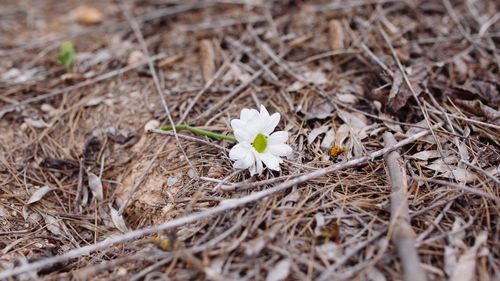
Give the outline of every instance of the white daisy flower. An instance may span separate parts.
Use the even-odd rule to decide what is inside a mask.
[[[251,175],[257,174],[261,174],[264,168],[263,163],[268,168],[275,171],[280,171],[280,165],[283,161],[280,157],[290,155],[292,151],[291,147],[285,143],[288,138],[288,132],[282,131],[273,132],[280,120],[280,113],[275,113],[271,116],[262,104],[260,108],[260,113],[254,109],[243,109],[240,114],[240,119],[232,119],[231,126],[234,132],[235,137],[238,142],[231,150],[229,154],[231,160],[235,161],[233,165],[235,169],[249,169]]]

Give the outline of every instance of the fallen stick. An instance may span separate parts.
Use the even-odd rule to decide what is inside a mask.
[[[240,198],[224,200],[216,207],[195,213],[169,221],[159,225],[136,230],[109,238],[100,242],[82,247],[70,250],[60,255],[46,258],[11,269],[0,272],[0,280],[17,275],[35,270],[38,270],[57,263],[63,262],[89,254],[98,250],[105,249],[117,244],[141,238],[143,236],[174,228],[203,219],[216,214],[242,206],[248,203],[257,201],[296,185],[321,176],[344,169],[355,167],[368,162],[411,143],[429,134],[430,130],[424,130],[409,137],[395,144],[391,147],[385,147],[366,156],[335,164],[335,165],[295,177],[271,188],[256,192]]]
[[[420,263],[415,244],[415,234],[410,224],[410,219],[407,200],[407,189],[408,185],[404,163],[398,151],[394,150],[384,156],[386,162],[387,170],[391,186],[391,193],[390,197],[391,205],[391,223],[392,233],[391,238],[397,249],[403,268],[403,276],[405,281],[423,281],[427,280],[425,272]],[[383,137],[386,148],[394,147],[397,143],[392,133],[386,132]]]

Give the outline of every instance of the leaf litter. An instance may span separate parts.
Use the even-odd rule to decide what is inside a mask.
[[[408,190],[407,199],[412,229],[427,238],[417,242],[418,255],[429,280],[494,280],[499,268],[496,232],[499,165],[499,97],[498,26],[492,23],[499,8],[488,1],[443,2],[343,1],[251,1],[161,2],[128,3],[137,22],[149,52],[144,51],[119,3],[104,1],[95,3],[80,20],[66,16],[83,4],[65,1],[45,10],[45,1],[5,3],[6,15],[0,26],[6,39],[1,49],[0,150],[0,243],[10,249],[0,263],[0,273],[10,269],[21,257],[31,262],[111,239],[225,204],[295,177],[366,155],[383,147],[382,134],[390,130],[399,141],[435,126],[434,133],[403,147],[400,152],[407,172]],[[353,280],[403,280],[405,275],[394,244],[383,245],[390,229],[390,189],[385,162],[374,158],[369,163],[311,179],[260,200],[172,229],[178,237],[175,252],[154,246],[149,235],[88,254],[89,263],[78,258],[40,270],[39,277],[47,280],[73,278],[83,269],[93,279],[110,279],[119,272],[122,279],[153,279],[159,276],[173,280],[315,280],[325,277]],[[244,108],[254,108],[262,104],[282,115],[279,128],[288,130],[295,157],[286,160],[280,172],[265,172],[260,179],[232,169],[226,150],[231,148],[229,143],[209,140],[181,132],[177,138],[149,132],[168,122],[165,104],[175,123],[185,114],[187,124],[230,135],[229,122]],[[67,54],[67,68],[57,62],[58,48],[64,40],[71,40],[75,50]],[[28,29],[24,24],[25,15],[13,16],[19,7],[30,6],[38,23]],[[338,235],[319,245],[317,235],[333,222],[338,222]],[[147,60],[150,55],[162,92],[158,95]],[[344,147],[346,151],[333,160],[328,153],[333,146]],[[241,183],[241,189],[213,191],[222,182],[223,187]],[[214,113],[207,118],[196,118],[207,111]],[[215,76],[226,60],[231,63]],[[220,104],[228,94],[232,98]],[[229,42],[237,42],[243,50]]]

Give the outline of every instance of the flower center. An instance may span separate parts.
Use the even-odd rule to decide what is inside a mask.
[[[267,138],[266,136],[260,133],[255,137],[255,138],[252,144],[256,151],[260,153],[263,153],[267,147],[268,143]]]

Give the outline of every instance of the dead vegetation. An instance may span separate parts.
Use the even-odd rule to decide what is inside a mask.
[[[64,280],[423,280],[415,276],[424,276],[429,280],[499,280],[500,124],[500,6],[494,1],[481,0],[405,1],[189,1],[147,0],[129,2],[87,1],[85,6],[78,1],[5,1],[0,4],[0,230],[0,278]],[[228,156],[231,142],[213,140],[183,132],[157,131],[158,124],[184,123],[221,133],[231,133],[229,123],[244,108],[255,108],[264,103],[270,112],[281,112],[280,128],[289,131],[294,153],[278,171],[250,177],[247,171],[235,171]],[[60,43],[71,40],[76,48],[75,66],[69,73],[56,60]],[[383,134],[393,135],[398,142],[383,140]]]

